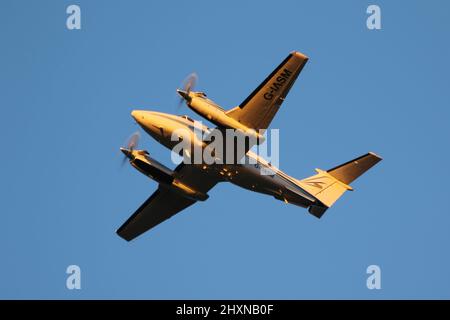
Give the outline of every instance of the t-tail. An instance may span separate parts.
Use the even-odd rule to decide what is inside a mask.
[[[353,189],[349,184],[376,164],[383,159],[374,153],[370,152],[353,160],[352,160],[326,171],[318,169],[316,169],[317,174],[302,180],[298,181],[300,187],[315,197],[318,201],[309,207],[309,212],[319,218],[324,214],[326,210],[330,207],[348,190],[352,191]]]

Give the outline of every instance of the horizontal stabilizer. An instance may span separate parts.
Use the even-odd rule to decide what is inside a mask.
[[[345,184],[349,184],[380,161],[383,159],[374,153],[370,152],[369,153],[343,164],[329,170],[327,172],[334,177]]]
[[[321,202],[312,206],[309,211],[313,214],[319,217],[324,213],[326,209],[330,207],[348,190],[354,190],[348,185],[353,181],[377,163],[382,160],[380,157],[373,153],[368,153],[362,156],[326,171],[324,171],[316,168],[317,174],[308,178],[298,181],[299,186],[319,200]]]

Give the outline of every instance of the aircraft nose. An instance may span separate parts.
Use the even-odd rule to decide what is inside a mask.
[[[144,128],[149,128],[156,125],[157,122],[158,124],[159,119],[157,115],[156,116],[153,112],[142,110],[132,110],[131,115],[140,126]]]
[[[134,110],[131,112],[131,116],[139,123],[142,119],[143,121],[143,116],[142,111],[138,110]]]
[[[131,115],[140,126],[145,126],[153,122],[153,117],[151,112],[143,110],[133,110],[131,113]]]

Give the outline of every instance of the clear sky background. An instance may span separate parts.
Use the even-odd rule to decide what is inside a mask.
[[[212,1],[0,1],[0,134],[1,144],[0,189],[0,298],[187,298],[287,299],[310,298],[450,298],[450,222],[449,197],[450,165],[449,1]],[[346,194],[319,220],[301,208],[224,183],[210,191],[210,200],[193,206],[133,242],[127,243],[114,232],[158,186],[127,165],[122,169],[119,148],[138,127],[130,115],[132,109],[145,109],[171,113],[184,113],[198,119],[187,107],[177,111],[176,89],[186,75],[195,70],[200,76],[198,88],[227,109],[238,104],[294,49],[311,57],[272,124],[272,128],[280,128],[280,169],[297,178],[311,176],[315,167],[326,169],[373,150],[385,159],[354,184],[355,192]],[[144,133],[140,143],[152,156],[170,166],[170,152]],[[366,8],[370,3],[381,6],[382,30],[372,32],[366,28]],[[66,268],[73,263],[82,267],[82,290],[66,290]],[[71,4],[81,5],[82,30],[69,31],[66,27],[66,7]],[[381,290],[366,289],[366,268],[373,263],[382,267]]]

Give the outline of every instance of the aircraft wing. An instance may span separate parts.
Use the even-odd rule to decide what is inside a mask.
[[[257,130],[262,129],[267,129],[269,125],[307,61],[308,57],[298,52],[292,52],[286,58],[240,105],[226,112],[229,117],[237,120],[249,128]]]
[[[196,201],[182,196],[178,193],[170,188],[159,185],[158,189],[147,199],[125,223],[117,230],[117,234],[125,240],[130,241],[145,232],[173,216],[184,209],[195,203]],[[220,181],[193,165],[180,164],[175,170],[176,175],[179,180],[198,191],[206,193]]]
[[[220,180],[201,169],[201,166],[195,165],[180,163],[175,170],[176,177],[181,181],[196,190],[201,192],[206,193],[216,185]]]

